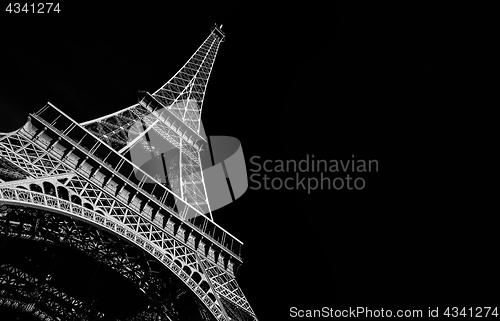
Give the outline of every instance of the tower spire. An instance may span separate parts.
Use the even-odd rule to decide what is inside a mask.
[[[201,115],[206,88],[214,62],[220,43],[224,41],[225,35],[216,24],[212,28],[210,34],[202,44],[180,70],[166,83],[151,95],[169,110],[186,125],[199,134]]]

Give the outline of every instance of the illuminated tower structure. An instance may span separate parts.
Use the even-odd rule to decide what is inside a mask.
[[[46,320],[258,320],[235,279],[238,268],[242,263],[241,254],[242,242],[214,222],[207,196],[203,174],[203,154],[209,149],[201,123],[201,115],[206,87],[219,46],[226,38],[220,27],[214,26],[206,39],[180,70],[165,84],[152,94],[144,93],[138,103],[109,115],[79,124],[49,102],[39,111],[30,115],[25,125],[17,131],[0,135],[0,314],[21,315],[27,318]],[[63,281],[58,272],[68,250],[75,256],[81,255],[127,282],[133,290],[117,305],[110,297],[120,297],[119,292],[103,297],[98,290],[86,289],[83,294],[70,284],[80,277],[74,274],[69,281]],[[46,256],[45,264],[38,262],[31,256]],[[16,251],[22,242],[27,253]]]

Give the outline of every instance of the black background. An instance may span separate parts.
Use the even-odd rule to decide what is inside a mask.
[[[497,240],[493,219],[497,211],[486,205],[492,194],[487,185],[486,161],[493,159],[492,128],[484,123],[488,116],[478,109],[468,74],[481,68],[468,53],[480,43],[471,27],[473,16],[471,12],[456,16],[455,8],[428,6],[388,6],[335,3],[327,6],[299,3],[282,6],[266,4],[187,4],[182,7],[165,4],[149,5],[141,1],[105,7],[95,4],[61,4],[62,13],[41,15],[1,13],[2,27],[0,83],[1,131],[6,132],[19,128],[28,116],[49,101],[78,121],[93,119],[134,104],[137,90],[154,91],[166,82],[184,63],[208,35],[213,23],[222,23],[227,39],[221,44],[207,90],[202,121],[208,134],[234,136],[240,140],[247,160],[256,154],[264,159],[303,159],[307,154],[324,159],[378,159],[380,172],[365,175],[366,187],[363,191],[317,191],[309,195],[303,191],[249,190],[234,203],[214,213],[219,224],[245,243],[238,281],[260,320],[286,320],[291,306],[306,309],[365,306],[375,308],[494,305],[498,303]]]

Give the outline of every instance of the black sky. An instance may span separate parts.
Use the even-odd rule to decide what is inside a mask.
[[[296,4],[281,7],[260,4],[187,6],[178,9],[166,4],[148,5],[141,3],[123,3],[119,7],[62,6],[59,16],[2,16],[1,70],[0,77],[1,131],[6,132],[21,127],[29,112],[38,111],[48,100],[78,121],[89,120],[134,104],[137,90],[155,91],[179,69],[208,35],[213,23],[222,23],[227,39],[221,45],[208,86],[204,106],[203,122],[208,135],[228,135],[240,139],[247,160],[254,155],[272,159],[302,159],[307,153],[326,159],[378,159],[381,172],[367,176],[367,188],[362,191],[323,191],[308,195],[302,191],[248,191],[240,200],[214,214],[221,225],[244,242],[244,262],[238,280],[261,320],[286,320],[290,306],[313,309],[328,306],[418,307],[445,304],[485,304],[494,297],[486,294],[494,266],[488,253],[494,235],[487,227],[490,219],[462,179],[454,175],[457,160],[467,147],[457,145],[463,134],[450,119],[450,107],[443,98],[456,57],[449,54],[449,41],[455,29],[443,23],[446,13],[440,8],[411,6],[345,5],[323,6]],[[478,222],[463,212],[481,216]],[[460,137],[452,140],[450,132]]]

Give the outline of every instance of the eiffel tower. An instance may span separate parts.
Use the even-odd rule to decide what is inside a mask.
[[[154,93],[142,93],[138,103],[109,115],[79,124],[54,105],[48,103],[38,112],[30,114],[24,126],[14,132],[0,134],[0,318],[7,316],[21,320],[258,320],[236,280],[237,271],[242,262],[241,254],[242,242],[214,222],[207,195],[203,176],[204,156],[209,150],[201,119],[205,91],[219,46],[226,37],[220,26],[215,25],[206,39],[180,70],[166,83]],[[92,261],[93,276],[83,290],[71,285],[84,276],[78,267],[64,268],[71,265],[68,256]],[[119,280],[129,292],[114,291],[103,284]],[[104,291],[110,295],[99,295]]]

